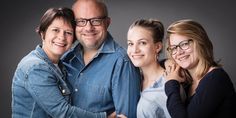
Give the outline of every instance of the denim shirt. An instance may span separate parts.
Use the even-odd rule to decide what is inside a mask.
[[[137,111],[137,118],[171,118],[168,112],[166,104],[167,102],[167,97],[165,93],[165,88],[164,90],[165,82],[166,82],[163,76],[155,82],[152,87],[146,88],[146,89],[142,91],[140,99],[138,104]]]
[[[121,113],[125,115],[129,118],[136,118],[136,109],[137,105],[140,95],[140,73],[138,68],[135,68],[131,61],[129,59],[125,49],[118,45],[113,39],[109,33],[108,35],[98,52],[92,60],[86,65],[84,64],[83,57],[83,53],[80,43],[76,46],[70,51],[67,53],[63,59],[64,64],[68,70],[68,81],[72,84],[73,88],[72,99],[72,104],[93,112],[98,112],[105,111],[109,113],[115,110],[117,114]]]
[[[28,55],[23,58],[18,65],[13,78],[12,87],[12,118],[48,118],[52,117],[59,118],[77,118],[81,117],[82,118],[87,117],[85,118],[94,117],[106,117],[106,113],[96,114],[74,107],[69,104],[69,99],[71,92],[66,82],[66,70],[63,66],[61,62],[57,65],[62,69],[60,71],[49,59],[46,54],[42,49],[40,45],[38,45],[35,50],[31,51]]]

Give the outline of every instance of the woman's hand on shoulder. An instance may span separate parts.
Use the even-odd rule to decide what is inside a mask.
[[[166,68],[164,72],[164,76],[168,82],[168,80],[176,80],[181,83],[185,81],[185,78],[181,77],[180,73],[181,69],[181,67],[177,64],[173,62],[166,62],[165,64],[165,68]]]
[[[116,113],[117,112],[114,112],[107,117],[108,118],[116,118]],[[122,114],[118,114],[120,115],[117,115],[117,118],[128,118],[124,115]]]
[[[118,118],[127,118],[125,115],[121,114],[117,115]]]

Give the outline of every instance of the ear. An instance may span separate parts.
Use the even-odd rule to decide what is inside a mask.
[[[107,29],[111,23],[111,18],[109,17],[107,17],[106,21]]]
[[[45,36],[43,32],[41,32],[40,35],[41,39],[44,40],[45,40]]]
[[[162,46],[162,42],[157,42],[156,45],[156,53],[159,54],[159,53],[162,49],[163,45]]]

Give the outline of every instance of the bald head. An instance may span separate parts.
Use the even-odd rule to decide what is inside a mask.
[[[81,23],[81,22],[85,22],[85,25],[77,25],[76,30],[76,36],[80,43],[83,45],[85,51],[86,50],[97,50],[104,41],[106,39],[108,31],[107,30],[110,24],[111,20],[108,16],[107,9],[106,5],[102,2],[97,0],[77,0],[74,4],[72,8],[77,22],[75,23],[79,24],[78,21]],[[94,25],[94,23],[97,24],[99,25]]]
[[[75,13],[75,16],[77,12],[75,12],[79,10],[82,11],[84,13],[88,12],[89,11],[96,10],[100,16],[108,16],[108,11],[106,6],[104,2],[100,0],[78,0],[73,4],[72,8]]]

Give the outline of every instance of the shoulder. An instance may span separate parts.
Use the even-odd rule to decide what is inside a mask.
[[[220,82],[229,81],[230,79],[229,75],[227,74],[223,68],[215,68],[213,69],[203,77],[203,80],[210,81]]]
[[[123,47],[121,47],[121,46],[117,48],[116,52],[119,57],[124,59],[125,61],[129,61],[129,58],[126,51]]]
[[[124,48],[113,39],[111,41],[110,39],[109,47],[110,45],[110,49],[114,50],[110,52],[113,52],[111,54],[116,58],[120,60],[126,61],[130,61],[128,56],[127,53],[126,49]]]
[[[31,71],[35,70],[36,69],[43,69],[41,70],[47,69],[47,71],[50,67],[44,60],[35,54],[35,51],[30,52],[29,54],[22,58],[22,59],[19,63],[17,69],[20,69],[28,73]]]
[[[233,84],[229,76],[225,71],[223,68],[216,68],[210,71],[210,72],[206,74],[200,82],[202,86],[209,88],[213,88],[215,90],[230,90],[234,89]]]

